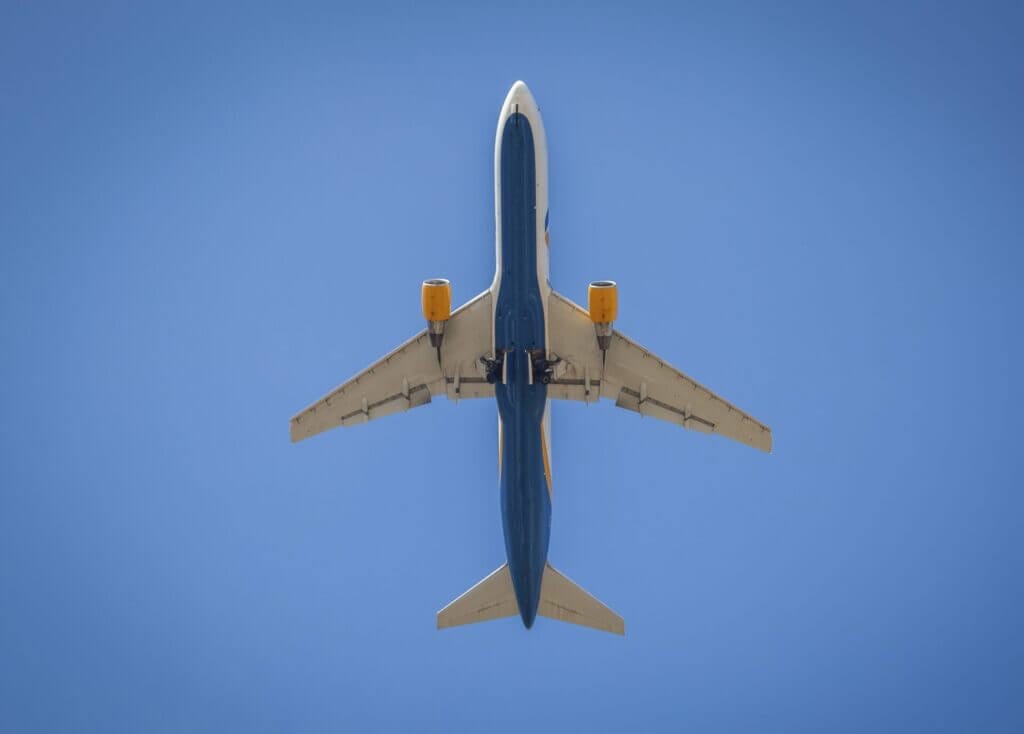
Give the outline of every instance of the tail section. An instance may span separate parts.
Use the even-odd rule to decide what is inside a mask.
[[[545,570],[541,588],[541,597],[538,614],[542,616],[617,634],[624,635],[624,619],[558,571],[548,563]]]
[[[550,564],[546,565],[541,586],[541,598],[537,614],[545,617],[622,635],[624,634],[624,619],[554,568]],[[486,577],[437,613],[437,628],[441,629],[518,615],[518,608],[510,572],[506,563]]]

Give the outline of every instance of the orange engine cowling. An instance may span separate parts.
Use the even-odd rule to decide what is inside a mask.
[[[421,292],[423,314],[428,323],[428,331],[432,346],[439,349],[443,340],[445,326],[451,315],[451,286],[448,280],[439,278],[424,280]]]
[[[595,324],[595,331],[599,347],[604,352],[610,347],[613,323],[617,317],[618,303],[617,284],[613,281],[593,281],[588,288],[588,309],[591,321]]]

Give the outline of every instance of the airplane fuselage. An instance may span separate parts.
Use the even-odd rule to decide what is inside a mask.
[[[508,94],[499,119],[495,151],[497,268],[492,289],[494,308],[494,353],[503,357],[502,377],[495,386],[499,415],[499,459],[501,504],[506,554],[520,614],[528,629],[533,623],[537,612],[549,544],[551,511],[550,416],[546,387],[533,367],[547,358],[547,324],[545,308],[550,290],[548,275],[547,198],[547,155],[544,131],[538,109],[527,87],[518,82]]]

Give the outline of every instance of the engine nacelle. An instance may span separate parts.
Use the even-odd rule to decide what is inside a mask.
[[[594,325],[599,348],[604,352],[610,347],[613,323],[617,317],[618,305],[617,284],[613,281],[595,281],[589,284],[588,293],[588,307],[590,318]]]
[[[443,340],[445,326],[451,315],[451,287],[448,279],[428,279],[423,282],[421,292],[423,314],[428,323],[428,328],[431,344],[434,348],[439,349]]]

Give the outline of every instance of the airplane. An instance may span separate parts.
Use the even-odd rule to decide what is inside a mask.
[[[552,289],[549,278],[548,159],[545,132],[537,104],[526,84],[518,80],[506,95],[498,120],[494,152],[495,172],[496,272],[490,287],[453,311],[449,280],[425,279],[420,290],[426,328],[390,353],[290,419],[290,436],[294,443],[338,426],[353,426],[427,404],[440,395],[452,400],[493,399],[497,402],[500,493],[506,562],[437,613],[437,629],[519,615],[526,630],[532,627],[537,615],[624,635],[624,619],[553,567],[548,560],[552,500],[550,400],[568,400],[589,404],[604,398],[627,410],[701,432],[721,435],[770,453],[772,430],[612,328],[618,312],[617,283],[607,280],[590,282],[586,309]]]

